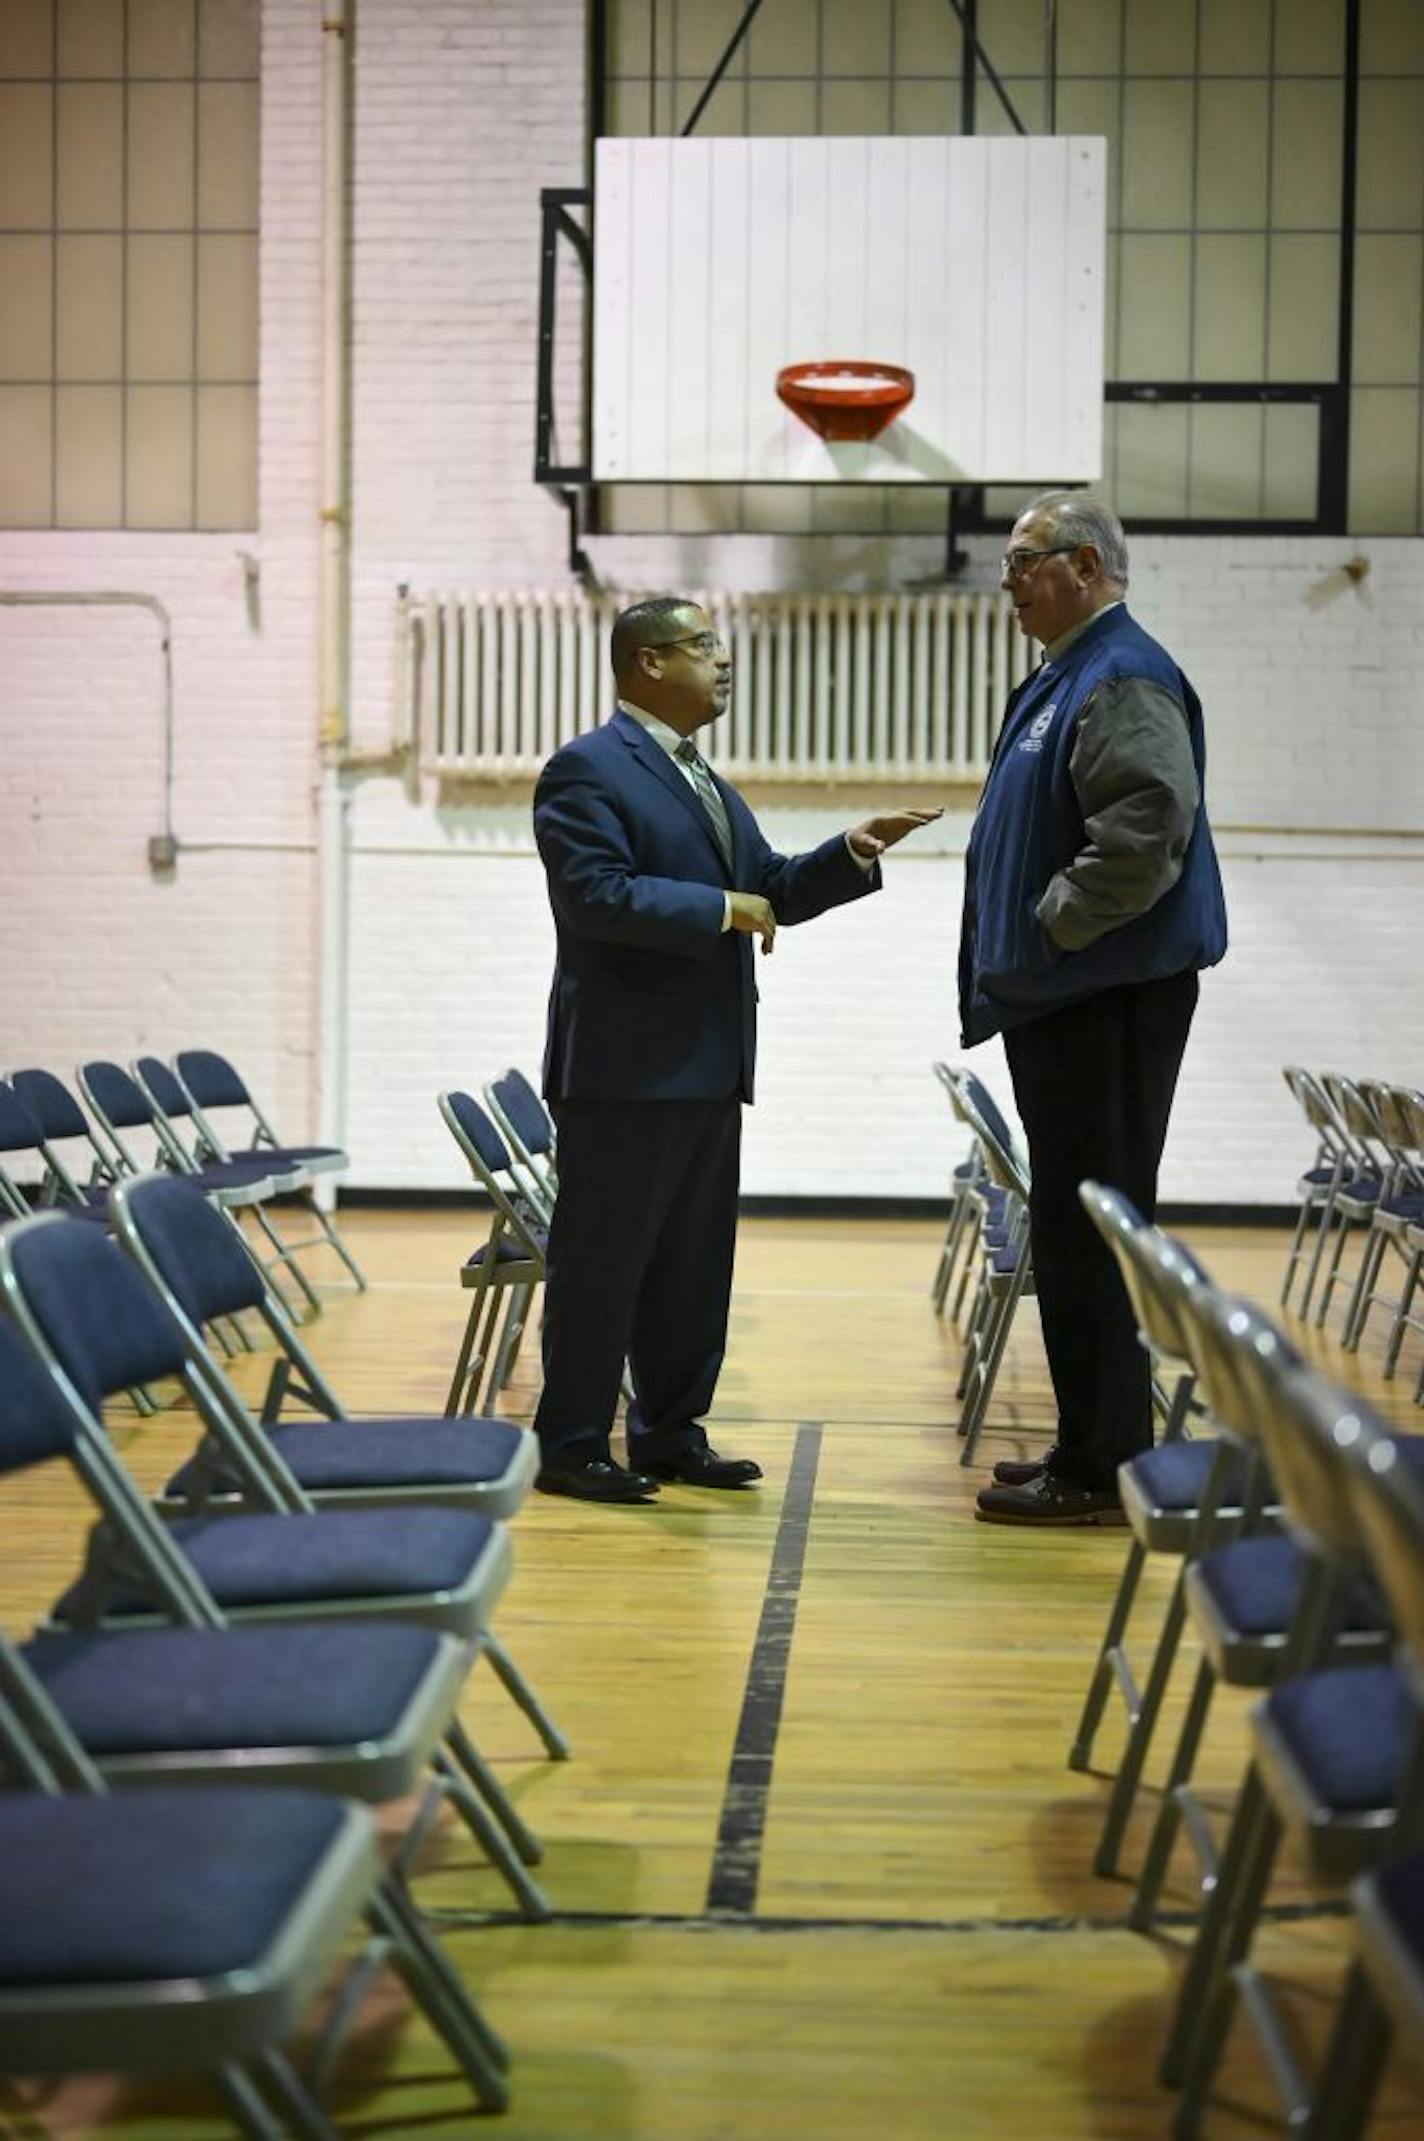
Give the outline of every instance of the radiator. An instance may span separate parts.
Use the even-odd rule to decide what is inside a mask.
[[[982,777],[1005,696],[1027,671],[1030,653],[1002,596],[941,591],[916,594],[763,594],[699,597],[733,651],[733,688],[728,712],[702,740],[720,769],[734,779],[771,782],[974,781]],[[622,599],[592,599],[572,592],[411,594],[402,600],[402,724],[426,770],[449,777],[515,778],[534,774],[558,745],[605,719],[613,701],[607,656],[608,630]]]

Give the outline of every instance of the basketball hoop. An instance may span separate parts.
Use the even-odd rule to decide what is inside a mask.
[[[824,439],[831,442],[864,442],[874,439],[896,419],[912,400],[915,390],[914,373],[896,365],[866,360],[826,360],[788,365],[776,374],[776,393],[785,406]]]

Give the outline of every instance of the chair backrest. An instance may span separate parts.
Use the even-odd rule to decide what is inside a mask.
[[[529,1255],[542,1259],[544,1249],[534,1229],[538,1221],[528,1212],[514,1176],[509,1151],[486,1111],[467,1093],[454,1088],[438,1095],[438,1107],[479,1185],[491,1199],[501,1224],[510,1228]]]
[[[1213,1291],[1212,1281],[1197,1258],[1181,1241],[1159,1228],[1142,1225],[1128,1245],[1146,1298],[1150,1296],[1153,1314],[1168,1342],[1163,1349],[1188,1362],[1199,1379],[1206,1384],[1209,1362],[1206,1344],[1194,1308],[1198,1297]]]
[[[1183,1355],[1178,1326],[1150,1284],[1148,1272],[1138,1253],[1138,1238],[1146,1226],[1137,1210],[1121,1192],[1086,1179],[1079,1184],[1079,1198],[1118,1263],[1141,1336],[1156,1351]]]
[[[94,1142],[91,1128],[78,1102],[59,1077],[48,1070],[36,1067],[17,1070],[10,1074],[9,1085],[34,1117],[46,1139],[81,1139],[93,1148]]]
[[[986,1170],[993,1182],[1026,1204],[1029,1193],[1028,1177],[1018,1158],[1004,1119],[980,1081],[968,1074],[962,1074],[951,1094],[953,1103],[978,1141]],[[989,1112],[980,1105],[983,1099],[989,1099]]]
[[[1017,1158],[1017,1144],[1011,1127],[994,1097],[982,1080],[972,1071],[961,1071],[958,1075],[960,1093],[968,1098],[1004,1150],[1014,1157],[1016,1165],[1021,1165]]]
[[[39,1153],[43,1131],[31,1108],[9,1084],[0,1080],[0,1152]]]
[[[182,1332],[155,1298],[132,1265],[101,1232],[54,1213],[17,1223],[0,1236],[0,1276],[11,1311],[32,1330],[95,1415],[105,1398],[114,1393],[184,1372],[186,1353]]]
[[[252,1105],[248,1090],[236,1069],[228,1060],[213,1050],[183,1050],[176,1056],[174,1066],[179,1078],[194,1102],[201,1108],[235,1106],[248,1107]]]
[[[1289,1065],[1283,1069],[1284,1079],[1310,1125],[1328,1150],[1337,1152],[1345,1149],[1342,1129],[1329,1096],[1317,1078],[1303,1066]]]
[[[42,1130],[26,1105],[4,1082],[0,1080],[0,1154],[31,1154],[44,1163]],[[0,1163],[0,1216],[19,1218],[26,1217],[32,1207],[22,1188]]]
[[[136,1060],[132,1073],[156,1108],[172,1121],[180,1121],[190,1117],[192,1111],[190,1099],[174,1072],[160,1059],[149,1054]]]
[[[552,1122],[544,1105],[526,1077],[516,1068],[512,1068],[493,1083],[490,1089],[511,1128],[529,1154],[540,1158],[551,1154],[555,1142]]]
[[[1203,1299],[1197,1310],[1233,1363],[1233,1388],[1257,1430],[1286,1519],[1303,1544],[1338,1566],[1358,1565],[1365,1556],[1364,1542],[1331,1438],[1335,1423],[1352,1401],[1305,1363],[1285,1335],[1253,1303],[1217,1294]],[[1239,1414],[1227,1423],[1241,1432]]]
[[[263,1306],[268,1294],[263,1274],[236,1226],[223,1216],[193,1183],[178,1176],[150,1173],[121,1184],[113,1196],[112,1209],[119,1240],[154,1283],[171,1296],[197,1330],[215,1318]]]
[[[1394,1438],[1385,1422],[1359,1397],[1352,1395],[1331,1429],[1332,1445],[1339,1456],[1350,1497],[1370,1550],[1374,1574],[1386,1592],[1394,1625],[1411,1654],[1417,1671],[1424,1679],[1424,1470],[1418,1437]]]
[[[1372,1106],[1358,1083],[1344,1074],[1327,1071],[1322,1074],[1322,1083],[1334,1107],[1336,1115],[1352,1142],[1356,1151],[1372,1171],[1381,1171],[1385,1163],[1380,1147],[1384,1144],[1381,1128]]]
[[[10,1314],[0,1314],[0,1473],[14,1472],[70,1454],[76,1434],[74,1417],[55,1384],[23,1340]]]

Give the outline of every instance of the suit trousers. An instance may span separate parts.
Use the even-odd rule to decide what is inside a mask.
[[[722,1100],[565,1100],[552,1103],[558,1132],[559,1189],[549,1239],[543,1334],[544,1387],[535,1421],[544,1465],[563,1468],[607,1456],[624,1362],[630,1366],[635,1399],[628,1421],[629,1460],[668,1459],[707,1440],[700,1418],[711,1406],[725,1350],[735,1245],[742,1104],[733,1097]]]
[[[1113,1488],[1118,1465],[1151,1444],[1150,1366],[1114,1256],[1079,1201],[1078,1184],[1088,1178],[1123,1192],[1147,1222],[1155,1218],[1158,1171],[1174,1092],[1199,989],[1195,970],[1163,979],[1105,990],[1005,1032],[1004,1042],[1031,1166],[1030,1225],[1035,1284],[1059,1419],[1052,1473],[1085,1488]]]

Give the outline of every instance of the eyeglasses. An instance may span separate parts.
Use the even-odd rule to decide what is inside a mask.
[[[650,651],[660,651],[666,648],[686,646],[692,648],[699,658],[715,658],[728,652],[726,643],[720,634],[709,630],[697,634],[656,643]]]
[[[1075,543],[1036,548],[1024,546],[1016,547],[1007,552],[1001,560],[1001,576],[1008,580],[1017,580],[1036,570],[1038,561],[1048,556],[1068,553],[1082,546]]]

